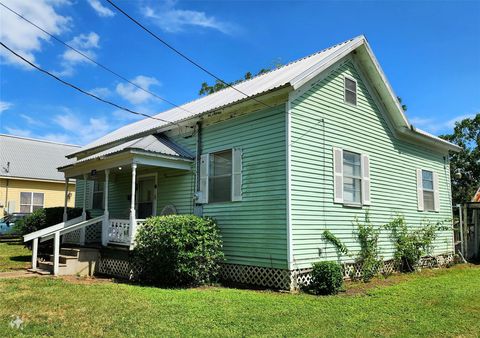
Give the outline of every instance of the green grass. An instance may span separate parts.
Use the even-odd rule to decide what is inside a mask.
[[[29,336],[150,336],[213,336],[217,337],[264,336],[282,337],[305,336],[424,336],[441,337],[450,336],[477,337],[480,333],[480,267],[459,266],[454,268],[430,271],[404,276],[391,277],[384,281],[376,281],[373,288],[361,284],[349,285],[347,294],[325,297],[321,297],[305,294],[294,295],[275,292],[244,290],[215,287],[191,289],[165,289],[107,282],[92,283],[52,278],[0,279],[0,336],[24,335]],[[13,316],[18,316],[24,320],[23,331],[8,327]]]
[[[31,251],[24,247],[23,244],[19,244],[13,242],[9,243],[0,243],[0,272],[3,272],[27,268],[31,266]]]

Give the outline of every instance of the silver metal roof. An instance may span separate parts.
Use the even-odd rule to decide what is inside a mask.
[[[0,134],[0,176],[7,177],[26,178],[48,180],[55,180],[64,181],[64,174],[57,171],[57,167],[67,165],[70,161],[65,158],[67,154],[78,150],[80,146],[64,144],[47,141]]]
[[[127,141],[116,146],[94,154],[90,156],[83,158],[74,163],[80,163],[99,158],[110,156],[122,152],[130,150],[137,150],[145,152],[187,159],[193,159],[193,155],[173,143],[162,135],[149,135],[147,136]]]
[[[317,69],[318,65],[340,50],[363,41],[364,37],[360,36],[355,38],[341,43],[285,65],[269,72],[255,77],[237,84],[234,87],[251,97],[291,84],[303,76],[307,77]],[[199,115],[203,113],[217,109],[245,99],[246,96],[231,88],[227,88],[217,92],[182,105],[181,108],[174,108],[154,116],[173,123]],[[143,133],[152,130],[152,131],[170,124],[170,123],[147,118],[125,126],[116,130],[70,154],[71,155],[85,151],[126,138],[130,138],[137,134]]]

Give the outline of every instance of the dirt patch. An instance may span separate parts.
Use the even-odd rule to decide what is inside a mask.
[[[86,285],[93,284],[97,284],[114,283],[114,280],[110,278],[87,277],[85,276],[61,276],[57,278],[59,278],[69,283],[76,284],[81,284]]]

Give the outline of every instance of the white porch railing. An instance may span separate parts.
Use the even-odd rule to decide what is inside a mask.
[[[131,238],[131,221],[127,219],[110,219],[108,225],[107,233],[108,235],[108,242],[113,244],[126,245],[131,246],[133,242]],[[143,224],[146,221],[143,219],[137,219],[136,222],[137,227]]]

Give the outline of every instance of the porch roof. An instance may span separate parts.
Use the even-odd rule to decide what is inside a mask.
[[[74,167],[79,169],[84,168],[85,170],[92,165],[101,169],[108,168],[117,165],[121,165],[135,162],[141,164],[154,165],[170,167],[182,169],[190,165],[183,164],[173,165],[174,162],[190,163],[195,159],[192,154],[176,145],[166,137],[158,134],[154,134],[127,141],[116,146],[83,158],[67,165],[58,168],[59,171],[70,172]],[[151,162],[152,157],[157,159],[155,163]],[[99,161],[106,163],[103,165],[99,165]],[[145,159],[150,158],[150,163]]]

